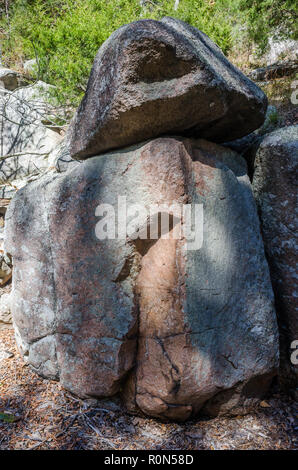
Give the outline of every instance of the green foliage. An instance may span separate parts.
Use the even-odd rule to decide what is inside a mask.
[[[232,44],[231,37],[231,27],[227,14],[223,22],[222,12],[223,8],[227,12],[230,1],[226,0],[221,0],[210,2],[203,0],[182,0],[177,11],[174,10],[174,0],[166,0],[153,2],[149,1],[142,7],[139,0],[16,0],[11,4],[9,24],[4,14],[1,22],[4,33],[2,35],[2,47],[4,59],[8,65],[36,56],[38,60],[38,75],[40,79],[56,85],[58,94],[62,102],[66,101],[72,104],[77,105],[84,91],[94,58],[99,47],[111,33],[122,25],[141,18],[160,18],[166,15],[177,17],[201,29],[213,39],[227,53]]]
[[[80,98],[94,58],[98,48],[113,31],[124,23],[134,20],[138,12],[137,1],[109,1],[105,2],[100,0],[85,1],[61,0],[34,0],[28,1],[16,0],[11,8],[10,32],[3,44],[4,57],[11,55],[12,60],[17,48],[21,50],[24,58],[31,58],[36,56],[38,60],[38,75],[42,80],[56,85],[59,91],[67,101],[76,104]]]
[[[248,31],[253,39],[262,43],[264,34],[268,34],[268,25],[262,25],[262,18],[267,14],[266,5],[280,2],[282,0],[268,0],[257,2],[253,0],[180,0],[178,9],[174,10],[174,0],[150,0],[144,1],[134,0],[10,0],[8,14],[3,9],[0,20],[0,35],[3,60],[6,65],[18,68],[27,59],[36,57],[38,61],[38,78],[55,85],[59,101],[76,106],[82,97],[94,58],[99,47],[115,29],[126,23],[143,18],[151,18],[158,19],[167,15],[181,19],[205,32],[227,53],[239,40],[239,25],[248,24],[248,28],[242,27],[242,31]]]
[[[12,414],[8,413],[0,413],[0,421],[3,421],[7,423],[12,423],[18,420],[18,418]]]
[[[279,116],[277,110],[276,110],[269,115],[269,120],[270,124],[275,125],[277,124],[279,120]]]
[[[273,37],[280,39],[287,38],[298,39],[298,33],[297,29],[298,21],[298,4],[292,0],[240,0],[240,9],[244,12],[246,24],[247,24],[249,36],[257,45],[260,53],[261,54],[265,51],[268,45],[268,40],[270,35]]]

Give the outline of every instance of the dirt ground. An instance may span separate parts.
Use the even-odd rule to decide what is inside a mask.
[[[201,417],[183,424],[165,423],[154,419],[126,415],[120,403],[108,401],[80,400],[70,395],[58,383],[40,378],[25,365],[16,348],[12,329],[1,329],[0,334],[0,392],[0,450],[27,449],[58,449],[77,450],[81,449],[132,450],[142,449],[155,450],[165,449],[174,450],[260,449],[265,450],[297,449],[298,413],[297,405],[289,398],[273,391],[253,414],[242,417],[209,419]]]

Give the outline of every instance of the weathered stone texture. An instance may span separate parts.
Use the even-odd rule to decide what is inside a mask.
[[[275,296],[280,329],[281,347],[281,364],[280,377],[287,391],[291,391],[298,397],[297,388],[298,383],[297,366],[291,362],[291,343],[298,339],[297,285],[297,238],[298,228],[297,172],[298,150],[298,125],[279,129],[264,137],[256,153],[253,183],[254,194],[258,205],[265,248],[268,259]]]
[[[6,220],[6,249],[12,254],[14,261],[13,296],[13,315],[19,345],[28,361],[41,375],[59,379],[64,387],[82,397],[113,395],[124,388],[124,398],[129,409],[139,409],[151,416],[184,420],[203,409],[210,414],[246,412],[267,388],[278,365],[277,331],[272,291],[260,233],[258,219],[244,160],[232,151],[203,140],[166,137],[149,141],[134,147],[92,158],[61,175],[46,176],[18,191],[8,209]],[[204,239],[201,249],[189,251],[185,239],[159,238],[155,240],[127,239],[99,240],[94,232],[98,219],[95,214],[96,207],[103,202],[117,207],[118,195],[127,197],[127,204],[182,204],[189,203],[204,204]],[[149,223],[145,217],[144,228]]]
[[[99,50],[92,69],[85,96],[76,114],[69,131],[71,157],[84,159],[115,148],[119,148],[166,134],[181,134],[194,137],[201,137],[217,142],[222,142],[239,138],[251,132],[262,125],[266,114],[267,99],[264,93],[239,70],[230,63],[218,47],[202,32],[181,21],[166,17],[160,21],[150,20],[141,20],[122,27],[115,31]]]

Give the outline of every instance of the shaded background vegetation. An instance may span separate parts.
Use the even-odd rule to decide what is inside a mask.
[[[142,18],[159,18],[168,15],[181,19],[202,30],[214,40],[226,54],[248,53],[252,51],[263,53],[268,45],[268,37],[276,35],[280,37],[297,38],[297,9],[293,0],[180,0],[178,8],[174,8],[175,0],[14,0],[1,0],[0,35],[3,64],[21,71],[24,61],[36,57],[38,61],[38,78],[57,86],[56,93],[62,102],[67,102],[76,106],[82,97],[95,55],[99,47],[112,32],[123,24]]]

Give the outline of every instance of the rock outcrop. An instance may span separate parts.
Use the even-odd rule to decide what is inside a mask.
[[[88,84],[87,91],[70,128],[70,151],[73,158],[84,159],[117,148],[137,143],[147,139],[165,134],[179,134],[195,137],[201,137],[217,142],[222,142],[239,138],[260,127],[264,120],[267,104],[267,98],[261,90],[228,61],[219,48],[205,34],[183,22],[172,18],[164,18],[160,21],[142,20],[126,25],[115,31],[107,41],[101,46],[95,59]]]
[[[20,75],[13,71],[7,70],[15,80],[14,86],[8,79],[3,81],[5,87],[0,90],[0,146],[1,150],[0,161],[0,210],[1,214],[5,211],[8,204],[16,192],[30,182],[40,177],[44,172],[53,170],[60,171],[65,171],[71,161],[68,151],[61,149],[62,137],[51,121],[55,112],[51,100],[50,94],[51,86],[40,81],[35,84],[19,87],[22,83]],[[0,79],[3,71],[0,67]]]
[[[62,139],[59,133],[46,126],[44,121],[47,119],[47,112],[50,113],[50,106],[48,103],[50,86],[42,82],[37,82],[35,85],[23,87],[12,92],[0,93],[0,120],[1,128],[0,141],[1,145],[0,184],[12,183],[14,180],[25,179],[29,176],[37,175],[48,167],[48,162],[47,157],[49,153]]]
[[[267,389],[278,365],[278,341],[272,290],[260,232],[258,219],[244,160],[234,152],[204,140],[165,137],[152,140],[131,148],[94,157],[61,175],[46,175],[17,192],[8,209],[6,219],[6,249],[14,258],[12,309],[18,344],[29,364],[41,375],[60,380],[63,387],[82,397],[112,396],[121,390],[129,410],[139,409],[151,416],[184,420],[202,410],[209,414],[247,412]],[[203,241],[200,225],[195,227],[199,232],[197,249],[192,249],[186,236],[172,237],[178,224],[176,214],[169,208],[175,202],[180,206],[184,204],[203,205]],[[153,219],[140,211],[138,215],[139,231],[132,225],[136,203],[149,207],[162,204],[171,221],[168,230],[155,238],[141,236],[153,225]],[[119,196],[126,196],[126,202],[129,232],[119,237],[123,227],[118,220],[124,215],[119,209]],[[116,211],[116,238],[99,239],[99,233],[113,227],[113,214],[108,212],[112,206]],[[108,215],[105,230],[100,222]],[[186,226],[186,218],[182,216],[182,227]],[[106,204],[102,213],[97,207]]]
[[[298,228],[297,199],[298,125],[279,129],[265,136],[259,146],[256,154],[253,184],[254,194],[258,205],[266,253],[268,258],[275,295],[280,328],[281,346],[281,366],[280,377],[287,391],[291,391],[298,397],[297,387],[298,381],[297,365],[291,363],[291,343],[298,339],[297,286],[297,238]]]

